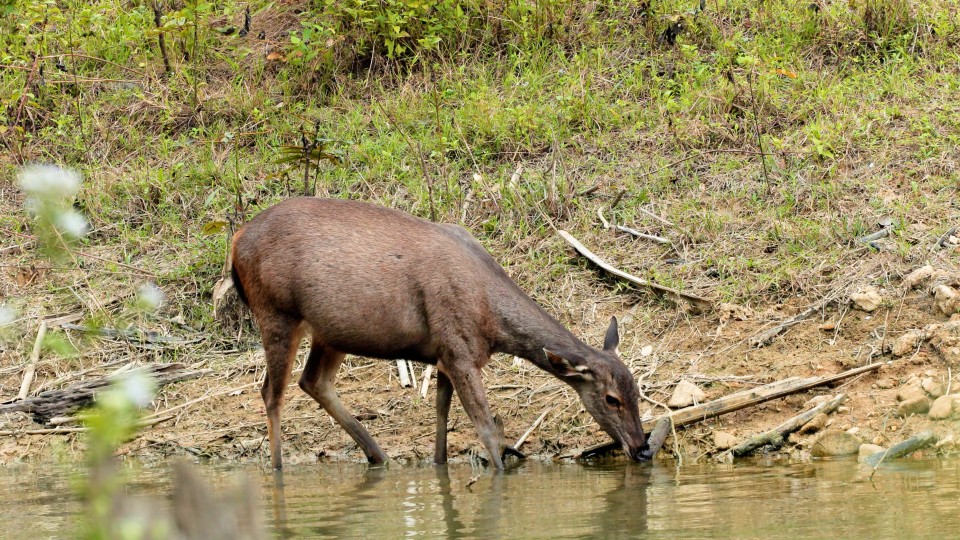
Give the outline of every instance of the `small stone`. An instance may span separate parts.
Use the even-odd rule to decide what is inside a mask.
[[[643,357],[649,357],[653,352],[653,346],[651,345],[646,345],[641,348],[640,352],[640,356]]]
[[[846,406],[841,406],[837,408],[837,413],[840,414],[846,414],[850,412],[851,411],[850,407]]]
[[[950,395],[944,395],[937,398],[930,407],[928,413],[928,417],[934,420],[942,420],[950,418],[955,414],[960,414],[960,394],[954,394]]]
[[[867,286],[850,295],[850,299],[854,304],[856,308],[867,312],[871,312],[877,309],[882,304],[883,299],[880,293],[875,287]]]
[[[852,427],[849,427],[851,428],[845,430],[847,433],[855,435],[860,432],[860,427],[856,426]]]
[[[949,316],[957,312],[960,307],[960,293],[948,285],[942,284],[934,288],[935,306],[945,315]]]
[[[877,388],[882,389],[891,389],[894,385],[894,381],[887,377],[876,380],[876,384]]]
[[[887,450],[884,447],[876,444],[863,444],[859,447],[858,454],[858,460],[863,461],[865,457],[872,455],[878,452],[883,452]]]
[[[910,330],[895,340],[891,348],[891,351],[894,356],[901,357],[916,351],[924,337],[924,333],[919,330]]]
[[[677,385],[667,405],[672,408],[683,408],[701,402],[706,398],[706,394],[698,387],[694,384],[685,380],[681,380]]]
[[[935,446],[936,449],[950,450],[954,448],[957,444],[955,438],[953,434],[948,434],[937,442]]]
[[[960,321],[953,321],[940,325],[931,331],[930,343],[933,348],[937,350],[949,365],[955,365],[960,363]]]
[[[738,444],[738,438],[729,433],[715,430],[713,433],[713,441],[717,449],[722,450],[726,450],[735,446]]]
[[[798,434],[804,435],[817,432],[823,429],[826,425],[828,418],[827,414],[819,413],[808,422],[801,427]]]
[[[903,278],[903,282],[902,282],[906,289],[912,289],[917,287],[929,278],[930,278],[934,270],[932,266],[927,265],[916,269]]]
[[[804,404],[802,408],[806,410],[817,406],[823,403],[832,398],[832,396],[828,395],[819,395],[810,399]]]
[[[872,440],[873,445],[881,446],[885,441],[883,437],[878,435]]]
[[[861,443],[860,439],[854,435],[842,431],[834,430],[825,430],[817,439],[810,450],[813,457],[822,457],[843,456],[857,454]]]
[[[901,402],[898,406],[897,411],[898,415],[902,417],[907,417],[913,415],[926,414],[930,407],[930,401],[925,397],[921,397]]]
[[[916,383],[908,382],[898,390],[897,396],[897,400],[902,402],[915,400],[921,398],[926,398],[926,393],[920,386],[919,382]]]
[[[921,382],[921,388],[932,398],[938,398],[944,395],[944,389],[942,383],[931,377],[926,377]]]

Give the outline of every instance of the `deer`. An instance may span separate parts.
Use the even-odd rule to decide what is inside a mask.
[[[231,248],[231,276],[240,298],[249,308],[260,331],[267,365],[261,392],[265,407],[272,467],[282,469],[280,411],[301,339],[309,332],[311,347],[298,383],[355,441],[371,464],[383,464],[389,459],[364,427],[345,406],[335,388],[335,379],[346,354],[385,360],[403,359],[434,365],[437,372],[435,463],[446,464],[448,415],[455,392],[496,469],[503,470],[506,455],[525,456],[505,443],[486,399],[481,370],[496,352],[520,357],[572,387],[591,416],[636,462],[651,458],[638,407],[639,389],[634,377],[617,352],[620,339],[616,317],[611,318],[601,350],[585,344],[527,295],[476,239],[461,226],[431,222],[394,209],[359,201],[305,197],[285,200],[261,212],[234,233]]]

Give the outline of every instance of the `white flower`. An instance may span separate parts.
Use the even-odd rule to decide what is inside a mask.
[[[140,371],[131,371],[120,379],[117,383],[117,387],[122,395],[131,403],[140,408],[144,408],[150,405],[155,395],[155,383],[153,378],[148,376]]]
[[[153,283],[145,283],[138,288],[137,297],[137,304],[139,308],[145,311],[155,311],[160,308],[164,300],[164,294],[162,290]]]
[[[85,235],[89,229],[89,225],[85,217],[72,209],[59,213],[56,217],[56,224],[57,228],[65,237],[73,239],[79,238]]]
[[[11,307],[7,305],[0,305],[0,327],[9,325],[13,323],[17,318],[17,314],[15,310]]]
[[[41,198],[49,198],[72,199],[80,189],[80,176],[72,170],[53,165],[28,165],[22,169],[19,175],[19,186],[32,197]]]

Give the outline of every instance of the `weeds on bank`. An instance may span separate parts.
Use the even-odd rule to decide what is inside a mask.
[[[229,221],[237,222],[294,191],[362,198],[465,224],[532,290],[550,291],[546,277],[569,270],[565,259],[528,257],[553,241],[551,226],[598,232],[591,240],[622,265],[665,283],[717,292],[723,299],[747,303],[816,289],[824,280],[813,268],[850,259],[850,238],[872,230],[879,215],[895,214],[906,229],[918,211],[930,216],[949,211],[945,188],[957,169],[952,154],[960,119],[949,98],[957,89],[958,14],[943,1],[857,0],[849,3],[657,2],[407,1],[286,4],[193,1],[145,3],[4,0],[0,25],[0,136],[11,162],[52,161],[73,165],[89,179],[77,202],[90,220],[91,233],[81,243],[128,265],[151,269],[173,297],[206,298],[221,269]],[[626,194],[611,218],[674,237],[679,253],[600,235],[593,217],[621,191]],[[209,322],[210,313],[194,300],[184,307],[191,321]],[[639,207],[660,213],[674,228],[649,219]],[[25,232],[23,221],[3,226]]]

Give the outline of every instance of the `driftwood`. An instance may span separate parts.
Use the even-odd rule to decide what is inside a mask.
[[[30,386],[34,378],[42,347],[42,343],[47,330],[47,326],[45,322],[41,322],[39,326],[34,346],[22,379],[21,386],[18,393],[17,399],[21,400],[26,398],[29,394]]]
[[[145,331],[138,329],[120,329],[101,327],[91,327],[78,325],[70,323],[64,323],[60,325],[63,329],[77,331],[113,340],[130,342],[139,344],[145,348],[158,348],[154,345],[161,345],[170,346],[194,343],[200,339],[186,339],[170,336],[163,335],[152,331]]]
[[[788,435],[798,430],[820,413],[828,414],[837,408],[847,397],[844,393],[839,395],[788,420],[779,426],[745,441],[732,449],[733,455],[738,457],[746,455],[758,448],[768,445],[778,448],[783,445]]]
[[[803,378],[793,377],[759,387],[738,392],[712,401],[678,410],[664,416],[671,419],[676,428],[715,417],[774,399],[797,393],[879,369],[884,363],[878,362],[869,365],[856,368],[832,376]],[[583,458],[602,454],[619,448],[618,444],[610,442],[590,447],[575,457]],[[642,422],[644,431],[651,431],[660,419],[652,419]]]
[[[886,450],[875,453],[863,459],[862,463],[869,466],[876,467],[883,461],[889,459],[893,459],[905,456],[925,447],[934,444],[937,440],[936,435],[930,431],[924,431],[917,435],[901,442],[893,446]]]
[[[713,302],[705,298],[651,282],[622,271],[608,264],[588,249],[575,238],[567,232],[563,230],[558,230],[558,232],[575,250],[595,264],[606,271],[629,282],[680,298],[692,304],[697,308],[702,310],[709,309]]]
[[[0,413],[11,412],[26,412],[32,414],[36,423],[44,423],[55,417],[68,415],[89,404],[94,400],[96,393],[108,387],[116,379],[113,377],[104,377],[77,383],[66,388],[46,391],[34,397],[9,404],[0,405]],[[182,364],[174,363],[172,364],[152,364],[139,369],[144,373],[151,376],[159,387],[177,381],[196,378],[210,371],[208,370],[189,370]]]
[[[755,347],[759,348],[769,344],[778,336],[783,333],[791,327],[806,319],[834,300],[832,294],[820,300],[820,301],[774,327],[767,330],[750,339],[750,344]]]

